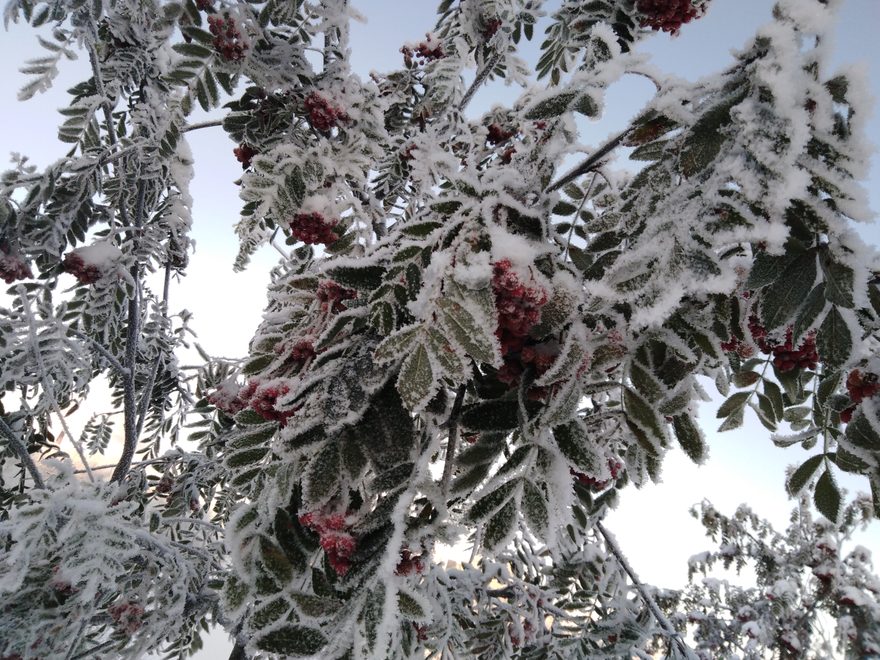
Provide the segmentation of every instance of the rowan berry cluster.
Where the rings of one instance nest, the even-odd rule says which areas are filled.
[[[238,400],[267,420],[279,422],[281,426],[285,426],[289,417],[293,416],[295,409],[281,411],[276,408],[278,398],[288,394],[290,390],[288,384],[278,380],[263,382],[253,379],[239,391]]]
[[[125,601],[110,606],[107,611],[111,618],[118,627],[130,635],[136,632],[141,628],[144,609],[140,604]]]
[[[875,374],[855,369],[848,376],[846,382],[846,388],[853,405],[844,410],[840,414],[840,418],[842,422],[849,423],[856,409],[857,405],[865,399],[873,397],[880,393],[880,378]]]
[[[289,223],[292,236],[306,244],[331,244],[340,238],[333,230],[337,223],[337,221],[326,220],[320,212],[298,213]]]
[[[541,308],[548,300],[546,290],[539,286],[528,286],[522,283],[517,274],[513,271],[511,262],[505,259],[493,264],[492,288],[495,296],[495,302],[498,315],[498,326],[495,333],[501,344],[502,355],[520,352],[525,345],[530,330],[540,319]]]
[[[570,473],[574,476],[579,483],[585,486],[594,492],[599,492],[608,488],[619,476],[623,468],[623,463],[616,459],[609,458],[607,462],[611,475],[610,479],[604,480],[600,480],[581,472],[570,469]]]
[[[34,277],[28,265],[18,256],[0,251],[0,276],[8,285],[18,280],[26,279]]]
[[[808,334],[797,348],[793,347],[791,327],[786,332],[786,338],[784,344],[773,346],[771,350],[774,356],[773,363],[777,370],[781,372],[788,372],[797,369],[809,369],[814,370],[817,366],[819,359],[816,346],[815,333]]]
[[[299,516],[300,524],[314,531],[319,537],[319,544],[324,551],[331,566],[336,573],[341,576],[346,574],[352,568],[350,559],[356,550],[357,544],[355,539],[350,532],[344,516],[340,514],[324,514],[320,512],[310,512]]]
[[[235,415],[247,407],[247,400],[242,397],[243,388],[237,385],[232,378],[220,384],[212,393],[208,395],[207,400],[213,406],[231,416]]]
[[[515,135],[516,131],[512,129],[505,128],[497,123],[493,123],[488,126],[487,141],[492,145],[496,145],[505,142]]]
[[[237,147],[232,150],[237,160],[242,164],[242,168],[246,169],[251,166],[251,162],[253,157],[258,154],[258,151],[246,143],[242,143]]]
[[[422,64],[440,59],[446,56],[442,47],[442,42],[435,37],[430,33],[426,33],[426,38],[414,46],[406,43],[400,50],[404,57],[405,66],[409,67],[412,66],[414,57],[418,60],[418,64]]]
[[[808,333],[796,349],[793,345],[793,332],[791,327],[786,329],[784,343],[777,344],[761,324],[757,316],[751,315],[748,321],[748,328],[754,342],[763,353],[773,355],[773,364],[779,372],[789,372],[798,369],[815,369],[819,360],[816,344],[815,332]],[[744,358],[750,357],[753,351],[751,346],[735,338],[720,344],[723,351],[730,352],[735,352]]]
[[[223,16],[213,15],[208,17],[209,32],[213,35],[212,46],[226,61],[237,61],[243,59],[248,46],[243,39],[234,19],[227,11]]]
[[[206,11],[213,8],[213,0],[196,0],[195,4],[199,11]]]
[[[279,354],[288,353],[287,361],[299,364],[303,364],[316,356],[316,352],[311,341],[305,340],[300,340],[289,347],[287,343],[282,342],[276,346],[275,351]]]
[[[356,292],[341,286],[332,280],[326,280],[320,283],[316,292],[316,297],[321,303],[321,309],[325,311],[329,310],[334,313],[342,312],[345,308],[344,301],[355,298]]]
[[[395,574],[401,576],[407,576],[423,572],[424,566],[421,555],[413,555],[409,549],[402,549],[400,555],[401,559],[396,568]]]
[[[491,37],[495,35],[503,23],[497,16],[490,19],[484,19],[484,26],[481,32],[482,36],[488,41]]]
[[[66,254],[62,262],[62,267],[64,271],[75,276],[80,284],[92,284],[100,280],[103,274],[98,265],[86,262],[78,252],[74,251]]]
[[[347,113],[342,109],[332,105],[327,99],[317,92],[312,92],[304,99],[304,110],[308,115],[309,121],[315,129],[324,132],[328,131],[334,127],[338,126],[340,122],[346,122],[350,119]]]
[[[680,30],[681,26],[702,15],[702,9],[695,7],[692,0],[638,0],[635,7],[640,14],[640,25],[656,31],[661,30],[676,35]]]

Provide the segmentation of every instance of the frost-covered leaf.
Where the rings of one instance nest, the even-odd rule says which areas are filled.
[[[411,410],[415,411],[424,407],[435,390],[435,377],[427,349],[424,344],[418,343],[403,362],[397,381],[397,387],[405,406]]]
[[[327,639],[320,630],[300,625],[294,625],[288,624],[272,630],[258,637],[256,645],[260,650],[292,657],[312,655],[319,652],[327,643]]]
[[[818,510],[827,518],[836,524],[841,509],[842,496],[830,472],[826,470],[819,478],[817,482],[814,494],[814,501]]]

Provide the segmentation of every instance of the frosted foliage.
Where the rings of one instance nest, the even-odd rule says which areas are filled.
[[[116,488],[86,484],[63,471],[49,481],[47,490],[36,490],[9,510],[9,517],[0,524],[0,538],[7,549],[0,560],[0,591],[4,605],[0,631],[0,649],[6,656],[35,657],[63,657],[99,644],[122,655],[133,655],[176,637],[200,607],[197,602],[208,574],[209,560],[185,545],[147,531],[142,513],[138,513],[134,504],[117,500]]]
[[[877,653],[876,583],[865,548],[844,551],[848,530],[880,508],[880,360],[876,359],[880,311],[875,250],[860,241],[852,223],[871,217],[860,181],[867,170],[865,77],[826,70],[836,1],[784,0],[726,70],[693,83],[658,69],[643,51],[646,39],[676,36],[712,9],[707,0],[442,0],[428,34],[399,44],[398,68],[361,78],[353,70],[348,21],[366,19],[346,0],[291,2],[15,2],[7,5],[7,20],[54,25],[39,41],[47,56],[25,64],[27,97],[45,89],[74,50],[88,66],[85,82],[71,88],[58,135],[68,155],[40,171],[19,155],[0,181],[0,277],[13,288],[0,322],[2,460],[0,482],[1,657],[186,655],[200,647],[198,629],[221,623],[236,639],[233,656],[399,658],[761,657],[833,652],[811,633],[816,611],[835,617],[840,651],[863,656]],[[801,500],[796,526],[779,534],[744,508],[728,519],[705,505],[698,514],[719,547],[691,557],[692,585],[680,592],[645,585],[602,520],[627,489],[660,480],[670,451],[703,464],[710,449],[696,409],[711,382],[725,399],[716,409],[722,432],[755,417],[778,447],[803,446],[784,486]],[[196,201],[188,190],[198,164],[183,136],[197,129],[225,134],[240,172],[237,270],[268,243],[280,254],[245,358],[211,358],[191,339],[190,314],[173,308],[175,282],[187,270]],[[586,145],[614,85],[630,76],[648,77],[657,91],[620,133]],[[471,101],[492,81],[515,86],[516,101],[475,113]],[[81,429],[71,413],[92,406],[98,377],[112,395]],[[755,586],[739,587],[712,568],[756,566]],[[87,451],[103,452],[118,436],[122,452],[114,466],[91,466]],[[874,496],[848,495],[837,484],[841,473],[858,474]],[[83,467],[72,477],[69,442]],[[440,548],[456,547],[456,563],[446,563]],[[533,63],[522,44],[539,41]]]

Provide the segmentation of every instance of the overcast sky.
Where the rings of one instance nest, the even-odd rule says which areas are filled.
[[[699,418],[709,434],[711,459],[699,469],[676,451],[665,462],[663,484],[624,492],[620,508],[609,516],[608,524],[635,568],[646,581],[661,586],[680,586],[686,579],[686,558],[706,548],[699,525],[687,515],[688,508],[705,496],[727,512],[744,500],[783,527],[791,504],[784,495],[784,468],[809,454],[796,448],[782,450],[771,445],[767,431],[752,419],[741,429],[718,436],[714,405],[705,404]],[[230,356],[242,356],[262,310],[268,271],[278,256],[270,249],[262,250],[247,273],[232,274],[231,266],[237,247],[232,229],[240,205],[233,181],[241,174],[240,166],[231,153],[234,146],[218,128],[188,134],[196,162],[193,186],[196,250],[186,279],[172,290],[171,309],[185,307],[195,314],[194,324],[208,353]],[[55,110],[67,103],[63,90],[82,79],[84,61],[66,62],[54,90],[24,103],[16,102],[16,92],[27,79],[16,71],[22,60],[42,54],[27,26],[13,25],[0,39],[0,125],[5,127],[0,152],[22,151],[43,167],[68,149],[54,138],[61,118]],[[760,25],[770,19],[771,0],[713,0],[707,15],[695,24],[685,26],[679,38],[657,35],[647,47],[659,67],[691,80],[717,71],[732,63],[730,49],[741,47]],[[389,70],[400,66],[399,46],[405,41],[418,41],[434,23],[435,0],[354,0],[354,4],[370,21],[352,26],[353,67],[364,77],[372,70]],[[880,44],[875,33],[880,26],[879,0],[842,0],[834,65],[860,63],[867,67],[872,95],[880,98]],[[623,128],[649,98],[654,86],[642,78],[619,82],[610,92],[605,117],[589,126],[582,140],[585,144],[600,144],[606,136]],[[481,90],[469,109],[478,115],[495,103],[510,103],[517,93],[497,83]],[[875,156],[868,186],[872,209],[880,209],[880,160]],[[880,139],[880,118],[875,110],[868,125],[869,137],[876,144]],[[199,657],[218,658],[225,643],[221,638]],[[878,226],[869,226],[862,232],[867,241],[880,245]],[[880,534],[874,528],[867,546],[880,550]],[[866,482],[846,485],[866,489]]]

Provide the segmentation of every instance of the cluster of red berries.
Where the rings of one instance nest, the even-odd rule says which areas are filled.
[[[288,353],[287,359],[290,363],[303,364],[315,357],[316,353],[313,343],[307,340],[301,340],[294,343],[291,348],[287,343],[283,342],[276,345],[275,351],[278,355]]]
[[[102,271],[97,265],[85,262],[82,256],[78,253],[74,251],[66,254],[62,262],[62,267],[64,271],[75,276],[80,284],[92,284],[100,280],[103,275]]]
[[[495,333],[501,344],[502,356],[512,353],[519,353],[523,348],[532,327],[537,324],[540,318],[541,308],[548,300],[546,291],[540,286],[526,286],[512,269],[512,263],[505,259],[494,263],[493,268],[492,288],[495,296],[495,302],[498,315],[498,326]]]
[[[537,344],[531,344],[523,346],[519,353],[509,353],[504,356],[504,363],[497,373],[498,380],[510,386],[514,386],[518,384],[522,375],[526,368],[531,367],[534,377],[538,378],[549,369],[556,359],[559,350],[558,343],[554,341]],[[531,387],[528,392],[528,397],[533,400],[543,400],[547,394],[546,388],[540,387]]]
[[[108,613],[116,625],[130,635],[136,632],[140,629],[144,612],[144,608],[136,603],[123,602],[112,605],[107,609]]]
[[[413,555],[409,549],[402,549],[400,555],[401,559],[396,568],[395,574],[399,576],[407,576],[424,572],[424,564],[421,555]]]
[[[331,566],[336,573],[341,576],[346,574],[350,570],[351,564],[350,559],[357,547],[356,541],[350,533],[344,516],[340,514],[325,514],[318,512],[310,512],[299,516],[299,523],[318,534],[320,546],[324,551]]]
[[[487,141],[492,145],[496,145],[507,141],[516,134],[516,129],[507,129],[496,123],[491,123],[488,128]]]
[[[342,312],[345,308],[344,301],[356,298],[356,292],[341,286],[332,280],[325,280],[319,284],[316,294],[317,299],[321,302],[321,309],[335,313]]]
[[[278,381],[271,381],[262,383],[258,380],[254,379],[241,389],[238,396],[239,401],[267,420],[279,422],[281,426],[285,426],[289,417],[295,413],[294,409],[281,411],[277,410],[276,405],[279,398],[289,393],[290,389],[286,382]]]
[[[252,158],[259,153],[252,147],[246,143],[242,143],[237,147],[232,150],[236,158],[242,165],[243,170],[251,166]]]
[[[15,255],[2,252],[0,255],[0,276],[8,285],[18,280],[26,279],[34,277],[28,265],[19,257]]]
[[[222,16],[212,15],[208,17],[209,30],[213,37],[212,44],[216,51],[227,61],[237,61],[243,59],[248,47],[236,25],[235,19],[227,12]]]
[[[844,410],[840,414],[840,420],[844,423],[850,422],[858,404],[862,402],[864,399],[873,397],[880,393],[880,379],[877,375],[870,372],[866,373],[856,369],[847,376],[846,385],[848,393],[853,405]]]
[[[814,370],[817,366],[819,359],[816,344],[816,337],[815,332],[808,333],[796,349],[793,344],[793,332],[791,327],[786,329],[784,343],[776,344],[755,315],[750,315],[748,322],[748,327],[752,338],[762,352],[766,354],[773,353],[773,364],[779,372],[789,372],[798,369],[807,369]],[[721,343],[721,349],[727,352],[737,352],[742,358],[750,357],[752,353],[752,348],[734,337],[728,341]]]
[[[334,127],[338,126],[340,122],[346,122],[350,119],[347,113],[342,109],[334,106],[325,98],[317,92],[312,92],[304,99],[304,108],[311,124],[315,129],[323,132],[327,132]]]
[[[292,236],[306,244],[331,244],[340,238],[333,230],[338,221],[327,221],[320,212],[298,213],[289,223]]]
[[[430,33],[426,33],[426,39],[416,44],[415,48],[409,45],[405,45],[399,50],[404,56],[405,65],[408,67],[412,66],[414,57],[419,60],[418,64],[434,61],[445,57],[441,42],[434,37]]]
[[[585,486],[594,492],[599,492],[605,490],[617,479],[623,468],[623,463],[616,459],[609,458],[607,462],[612,478],[605,480],[599,480],[584,473],[570,469],[570,473],[574,476],[579,483]]]
[[[199,11],[206,11],[213,8],[213,0],[196,0],[195,4]]]
[[[484,26],[481,32],[482,36],[488,41],[491,37],[495,35],[503,23],[498,17],[494,17],[488,20],[484,19]]]
[[[640,19],[641,26],[657,31],[661,30],[675,35],[679,32],[682,25],[687,23],[702,15],[702,10],[694,6],[692,0],[639,0],[636,4],[637,11],[641,14]]]

